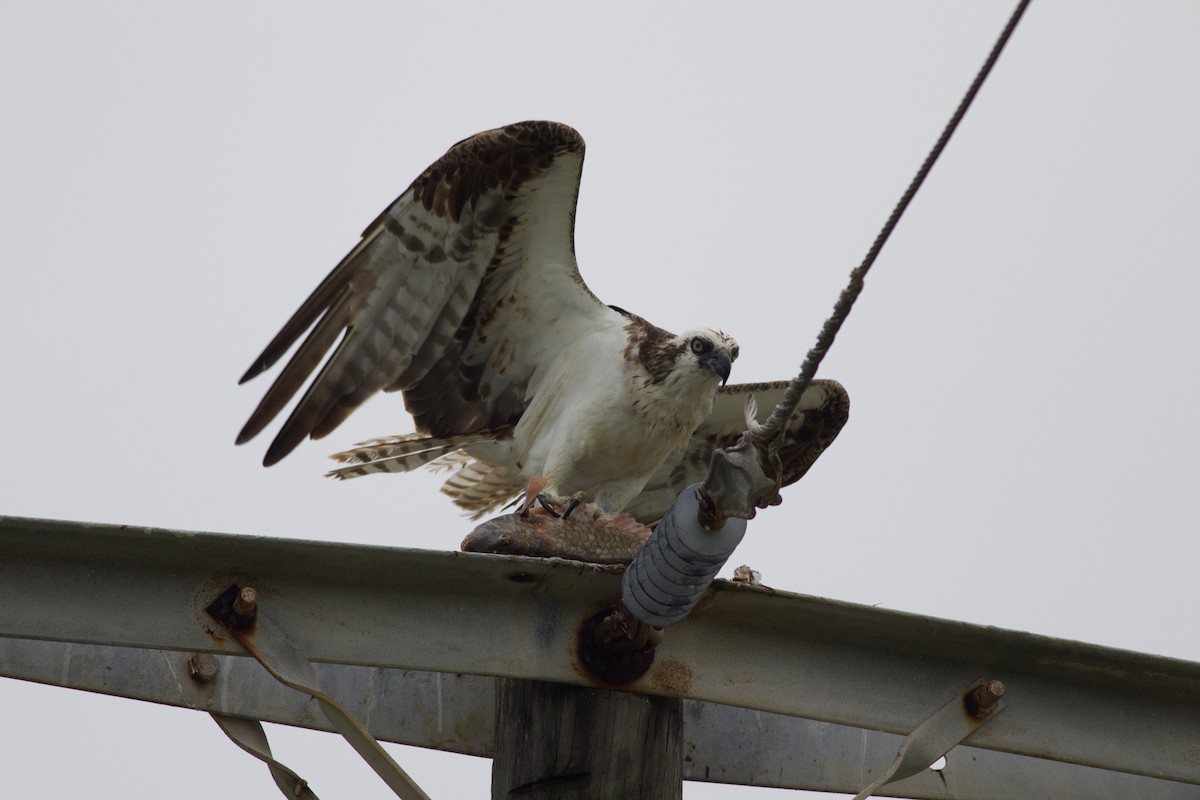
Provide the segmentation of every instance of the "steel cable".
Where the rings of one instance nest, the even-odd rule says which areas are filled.
[[[865,277],[906,209],[947,144],[993,67],[1031,0],[1020,0],[976,77],[919,170],[877,236],[861,264],[851,272],[849,283],[838,298],[831,315],[824,324],[813,347],[808,352],[798,375],[789,383],[782,401],[776,406],[767,422],[756,430],[746,431],[750,438],[766,445],[769,452],[776,452],[787,423],[863,288]]]

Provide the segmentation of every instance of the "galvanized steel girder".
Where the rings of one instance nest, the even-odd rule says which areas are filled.
[[[359,546],[0,517],[0,636],[220,654],[242,650],[203,610],[230,583],[253,583],[276,621],[296,638],[296,645],[311,661],[539,679],[593,685],[574,660],[576,626],[619,596],[619,571],[571,562]],[[954,691],[980,675],[1002,679],[1009,688],[1010,710],[967,740],[974,747],[1049,758],[1200,785],[1200,725],[1200,665],[1196,664],[717,581],[689,619],[670,629],[652,670],[628,689],[680,696],[904,735],[915,728]]]
[[[334,730],[314,699],[279,684],[253,658],[217,655],[215,675],[209,682],[188,679],[188,653],[19,639],[0,639],[0,675],[206,711],[328,731]],[[852,793],[877,776],[892,761],[904,737],[788,716],[690,700],[684,700],[684,780]],[[494,752],[495,700],[493,677],[320,664],[314,666],[322,688],[356,711],[378,739],[490,758]],[[1125,800],[1134,796],[1165,800],[1198,800],[1200,787],[959,745],[951,751],[943,771],[928,770],[884,787],[879,795],[943,799],[951,787],[956,798],[1020,799],[1047,793],[1059,800]]]

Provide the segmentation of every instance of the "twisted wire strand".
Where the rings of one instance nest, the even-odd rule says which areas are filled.
[[[808,352],[798,375],[791,380],[780,403],[776,406],[767,422],[756,431],[748,431],[752,439],[765,443],[772,452],[778,447],[787,423],[863,288],[865,277],[896,225],[952,136],[996,62],[1031,0],[1020,0],[980,70],[935,144],[876,238],[861,264],[851,272],[849,282],[840,295],[829,318],[825,322],[814,345]]]

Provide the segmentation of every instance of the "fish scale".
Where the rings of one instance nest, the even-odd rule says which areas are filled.
[[[508,514],[485,521],[468,534],[460,546],[463,551],[541,557],[556,557],[602,564],[629,564],[650,537],[651,530],[624,513],[611,517],[597,517],[582,506],[566,519],[555,518],[541,508],[531,509],[527,515]]]

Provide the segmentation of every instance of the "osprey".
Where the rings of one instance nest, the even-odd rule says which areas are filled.
[[[608,515],[633,507],[639,520],[656,521],[699,467],[701,477],[712,447],[731,443],[746,425],[741,408],[750,391],[781,396],[785,383],[724,387],[739,346],[722,331],[699,327],[674,335],[621,308],[604,304],[585,286],[576,264],[572,234],[584,152],[584,140],[569,126],[551,122],[523,122],[473,135],[450,148],[365,230],[361,240],[306,300],[241,378],[242,383],[267,370],[312,328],[238,435],[238,445],[255,437],[281,412],[329,351],[333,350],[267,450],[263,465],[275,464],[305,439],[328,435],[357,407],[378,391],[401,391],[418,433],[371,441],[333,456],[345,465],[329,473],[341,479],[379,472],[404,472],[426,464],[456,470],[442,488],[460,507],[481,515],[526,493],[525,508],[537,497],[546,504],[594,503]],[[796,480],[840,430],[846,416],[846,395],[838,383],[815,381],[789,427],[784,476]]]

